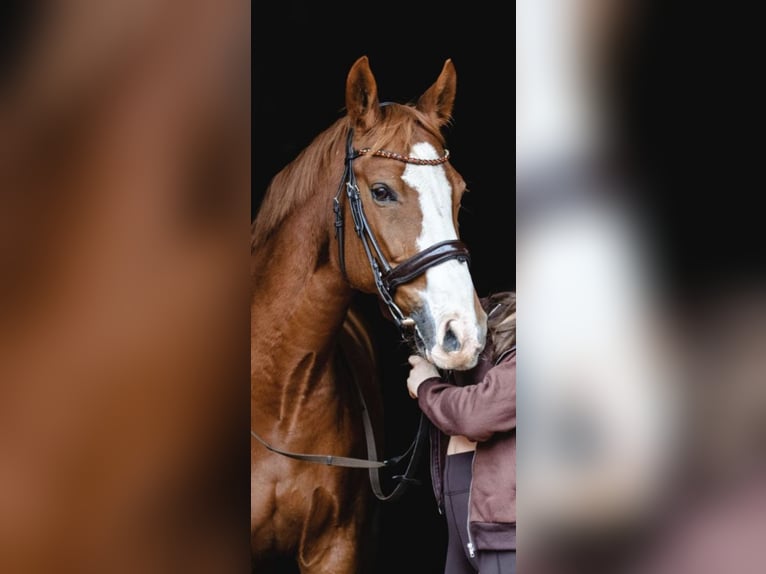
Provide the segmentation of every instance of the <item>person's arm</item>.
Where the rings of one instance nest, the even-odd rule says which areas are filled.
[[[462,435],[474,441],[486,441],[496,432],[508,431],[516,427],[516,359],[514,355],[492,368],[478,384],[461,387],[449,384],[438,376],[426,378],[414,385],[407,379],[411,394],[415,392],[420,407],[433,424],[448,435]]]

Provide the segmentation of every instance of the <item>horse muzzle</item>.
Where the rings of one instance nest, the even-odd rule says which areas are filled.
[[[484,347],[486,339],[486,329],[485,322],[479,322],[458,315],[442,318],[423,328],[422,321],[415,320],[418,325],[418,330],[421,334],[422,351],[426,358],[440,369],[449,370],[467,370],[472,368],[477,364],[479,355]]]

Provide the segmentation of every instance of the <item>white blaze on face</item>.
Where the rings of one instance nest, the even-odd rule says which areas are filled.
[[[442,356],[444,350],[439,348],[448,324],[463,346],[461,352],[467,356],[475,351],[475,347],[483,337],[479,327],[474,306],[474,288],[467,264],[453,259],[430,268],[426,272],[426,289],[421,295],[429,310],[434,321],[435,347],[430,351],[435,362],[446,361]],[[422,229],[417,241],[417,248],[421,251],[439,242],[458,239],[452,216],[452,189],[442,165],[435,166],[408,164],[402,176],[404,182],[417,191],[422,215]],[[435,159],[440,156],[430,143],[421,142],[414,145],[410,152],[410,156],[422,159]]]

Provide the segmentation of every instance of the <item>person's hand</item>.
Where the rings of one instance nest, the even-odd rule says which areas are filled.
[[[435,366],[423,358],[417,355],[411,355],[408,359],[411,369],[407,379],[407,385],[409,393],[412,398],[417,398],[417,391],[421,383],[427,379],[440,376],[438,371]]]

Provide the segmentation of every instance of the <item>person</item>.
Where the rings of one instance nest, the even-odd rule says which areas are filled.
[[[431,478],[439,512],[445,514],[448,535],[444,574],[513,574],[516,570],[516,311],[515,291],[502,291],[481,299],[482,305],[488,316],[487,341],[476,366],[468,371],[453,371],[442,376],[434,365],[417,355],[408,357],[410,368],[407,383],[410,396],[417,399],[420,408],[431,422]]]

